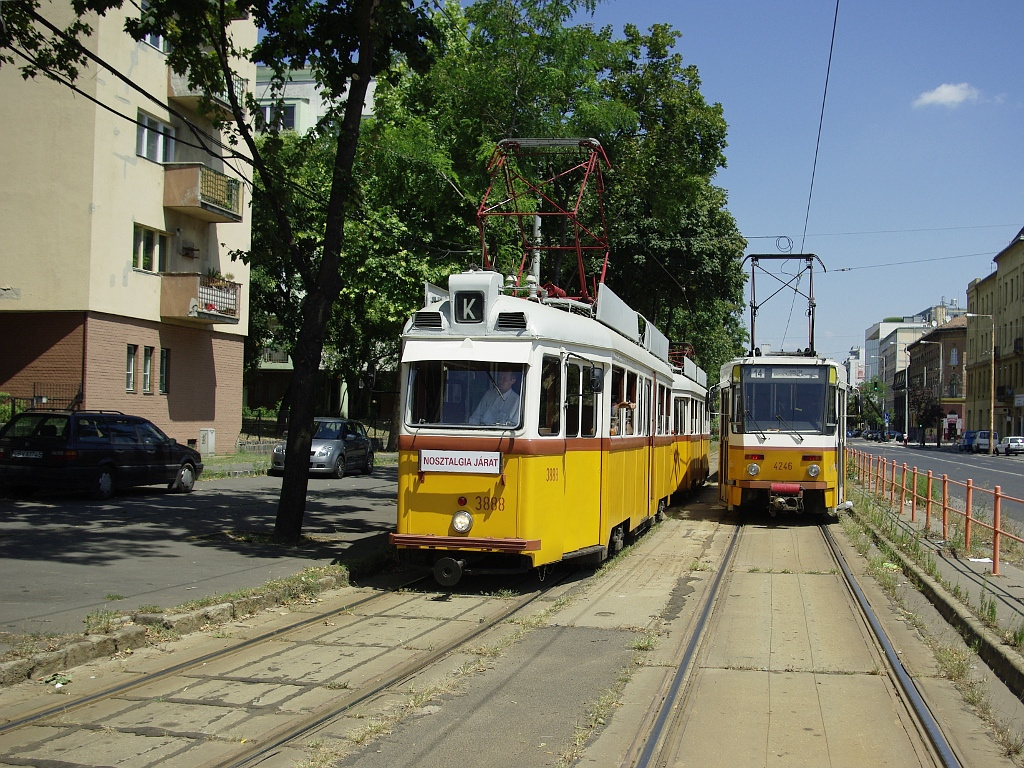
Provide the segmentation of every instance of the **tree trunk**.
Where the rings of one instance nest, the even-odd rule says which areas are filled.
[[[308,485],[309,455],[315,406],[316,386],[328,321],[343,284],[340,266],[347,210],[355,194],[353,174],[362,110],[376,52],[375,23],[376,0],[362,0],[357,23],[360,39],[359,61],[356,74],[350,79],[344,117],[339,133],[321,260],[302,307],[302,323],[293,352],[294,369],[291,385],[291,407],[285,468],[275,526],[274,538],[278,541],[292,544],[301,537]]]

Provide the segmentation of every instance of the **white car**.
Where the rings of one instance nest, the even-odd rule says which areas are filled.
[[[1024,453],[1024,437],[1020,436],[1005,436],[996,445],[994,450],[997,455],[1001,454],[1006,456]]]

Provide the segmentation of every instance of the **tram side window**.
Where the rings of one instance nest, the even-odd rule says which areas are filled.
[[[610,434],[615,435],[622,434],[622,430],[623,426],[620,422],[621,418],[621,410],[626,400],[625,389],[625,373],[623,369],[613,365],[612,372],[611,401]]]
[[[657,415],[656,434],[661,435],[666,434],[668,430],[666,410],[666,387],[661,384],[657,384]]]
[[[685,400],[682,398],[674,398],[673,403],[673,428],[674,434],[681,435],[686,433],[686,413]]]
[[[637,391],[638,375],[634,372],[627,372],[626,377],[626,407],[622,410],[623,422],[623,434],[632,435],[636,433],[635,422],[635,412],[638,400]]]
[[[565,407],[566,437],[594,437],[597,431],[596,412],[596,393],[591,389],[590,368],[573,363],[566,363],[566,392]]]
[[[542,361],[541,380],[541,389],[539,395],[539,413],[538,430],[540,435],[558,435],[560,431],[559,417],[561,409],[561,367],[559,358],[551,356],[545,356]]]
[[[825,434],[831,435],[835,434],[837,426],[837,403],[839,396],[838,387],[830,384],[827,390],[825,430]]]
[[[651,380],[645,378],[641,380],[643,396],[641,401],[642,405],[642,410],[638,424],[638,433],[645,435],[650,435],[652,427],[651,419],[654,411],[653,404],[653,396],[654,392]]]

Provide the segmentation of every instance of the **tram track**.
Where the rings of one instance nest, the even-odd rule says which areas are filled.
[[[428,581],[424,577],[387,592],[366,596],[216,650],[54,705],[33,709],[0,724],[0,764],[83,766],[119,764],[158,764],[221,768],[259,765],[323,725],[396,686],[530,605],[570,576],[568,572],[516,597],[410,591]]]
[[[863,671],[820,669],[812,662],[805,671],[798,663],[774,664],[765,653],[766,665],[751,665],[732,654],[743,644],[726,641],[730,651],[718,651],[719,659],[711,659],[714,640],[730,633],[729,600],[743,600],[741,593],[750,588],[749,584],[737,583],[738,565],[735,552],[744,547],[745,522],[739,521],[716,573],[688,627],[686,640],[677,640],[677,647],[683,648],[676,671],[662,690],[656,713],[650,717],[647,731],[635,742],[626,764],[638,768],[699,764],[720,764],[689,753],[687,746],[694,740],[687,730],[709,721],[693,713],[695,708],[714,709],[715,697],[706,692],[712,685],[702,675],[718,678],[762,677],[766,680],[750,686],[750,679],[740,684],[732,681],[737,690],[771,690],[773,676],[783,678],[800,676],[865,679]],[[922,744],[906,748],[917,757],[917,764],[956,768],[962,765],[893,647],[827,525],[821,525],[821,541],[830,558],[862,626],[867,628],[864,641],[874,646],[872,651],[892,688],[889,699],[894,708],[904,707],[906,714],[898,713],[895,719],[906,722],[903,733],[917,732]],[[816,720],[824,724],[825,739],[843,740],[828,733],[830,713],[814,714],[815,702],[809,701],[803,715],[806,720],[805,731],[811,731]],[[738,730],[753,728],[740,714],[746,707],[738,701],[730,714]],[[773,626],[766,635],[772,643],[777,636],[797,638],[792,627],[779,629]],[[761,566],[746,565],[750,570],[739,581],[752,582]],[[721,764],[745,764],[742,757],[721,758]],[[765,720],[770,722],[773,698],[767,696]],[[862,764],[856,759],[835,762],[830,759],[820,764]],[[791,579],[800,577],[784,568],[778,577]],[[772,744],[771,725],[766,724],[765,744]],[[761,759],[772,765],[771,745]],[[770,589],[760,585],[770,602],[775,599]],[[856,716],[869,719],[879,713],[864,712]],[[808,686],[803,689],[820,696],[814,688]],[[773,533],[786,529],[783,523]],[[788,700],[786,706],[798,706]],[[815,610],[810,603],[805,610]],[[753,706],[758,696],[751,696]]]

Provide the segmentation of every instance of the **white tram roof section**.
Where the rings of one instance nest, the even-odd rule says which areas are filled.
[[[589,306],[566,300],[541,301],[503,294],[501,274],[491,271],[473,270],[450,276],[448,291],[429,284],[425,286],[425,308],[414,315],[406,325],[404,361],[435,359],[441,354],[448,359],[526,362],[535,340],[542,339],[620,353],[628,358],[643,359],[647,354],[660,361],[660,367],[668,367],[669,340],[655,326],[629,307],[604,284],[599,287],[596,318],[592,317]],[[673,370],[706,388],[706,374],[691,360],[685,360],[683,368]],[[442,354],[438,347],[439,337],[449,337]]]

